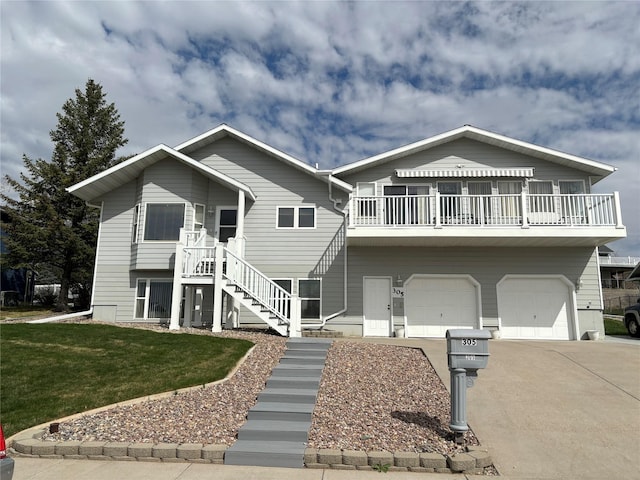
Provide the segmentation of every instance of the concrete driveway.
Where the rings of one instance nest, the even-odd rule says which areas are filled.
[[[564,342],[490,340],[490,356],[488,369],[480,371],[474,387],[467,391],[468,423],[489,451],[500,474],[513,479],[572,479],[639,478],[640,414],[640,340],[618,342],[608,339],[604,341]],[[420,344],[443,380],[448,384],[449,376],[446,357],[446,343],[441,340],[421,340]]]

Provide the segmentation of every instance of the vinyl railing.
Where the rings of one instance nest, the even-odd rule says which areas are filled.
[[[288,323],[291,316],[291,307],[292,295],[244,260],[225,248],[226,266],[224,276],[229,282],[249,295],[258,303],[267,308],[275,316]]]
[[[349,226],[354,227],[366,226],[389,227],[465,225],[472,226],[540,226],[549,225],[572,226],[621,226],[617,194],[558,194],[554,195],[512,194],[490,195],[445,195],[437,193],[429,195],[378,196],[355,196],[351,198],[349,206]]]

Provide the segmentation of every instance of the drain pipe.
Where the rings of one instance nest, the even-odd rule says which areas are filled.
[[[92,315],[93,311],[93,307],[89,308],[91,309],[85,311],[66,314],[34,320],[28,321],[25,323],[35,324],[50,323],[74,318],[83,316],[87,316]]]
[[[344,284],[343,295],[343,303],[344,307],[342,309],[327,316],[319,323],[313,324],[305,324],[303,328],[312,329],[322,329],[328,321],[341,315],[346,313],[348,305],[347,285],[348,273],[347,263],[348,259],[346,240],[347,216],[347,212],[339,207],[341,200],[337,199],[332,196],[332,181],[333,177],[329,171],[328,176],[328,182],[329,200],[333,203],[334,209],[343,215],[344,222],[343,223],[343,227],[345,229],[344,238],[345,243],[344,248],[344,257],[343,280]],[[326,175],[326,172],[317,172],[322,175]]]

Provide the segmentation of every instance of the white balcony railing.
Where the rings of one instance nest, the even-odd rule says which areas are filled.
[[[355,196],[351,198],[349,206],[349,227],[414,227],[425,226],[439,227],[453,225],[486,226],[621,226],[618,194],[560,194],[552,195],[514,194],[492,195],[445,195],[437,193],[429,195],[380,196]]]

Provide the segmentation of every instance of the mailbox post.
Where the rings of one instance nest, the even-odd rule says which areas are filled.
[[[477,376],[477,370],[486,368],[489,356],[488,347],[488,341],[491,336],[488,331],[476,329],[453,329],[446,332],[448,361],[450,373],[451,399],[451,422],[449,426],[454,433],[456,443],[462,443],[464,432],[468,431],[466,407],[466,389],[472,387]]]

